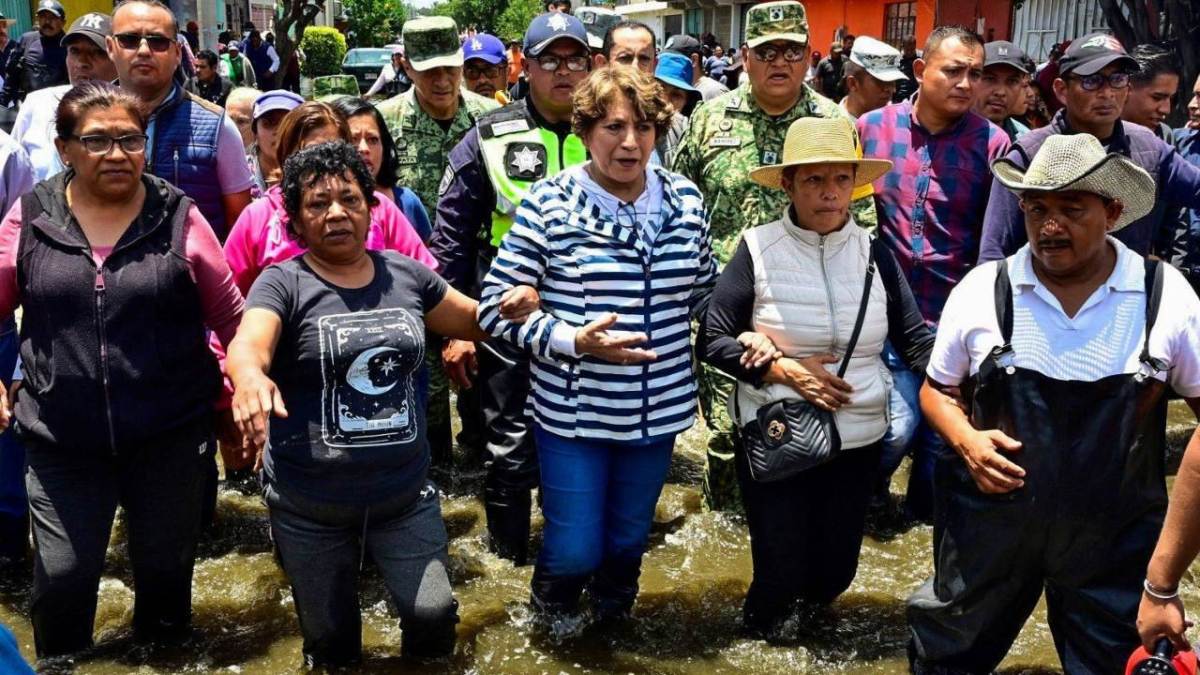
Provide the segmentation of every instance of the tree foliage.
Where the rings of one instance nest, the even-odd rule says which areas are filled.
[[[259,87],[265,90],[278,88],[282,79],[288,70],[287,65],[293,56],[314,14],[305,10],[306,0],[278,0],[275,10],[274,24],[275,48],[282,64],[275,76],[275,82],[259,82]],[[325,0],[315,0],[318,6],[323,8]]]
[[[311,77],[334,75],[341,73],[341,64],[347,50],[346,39],[337,29],[330,27],[313,26],[306,29],[303,36],[301,47],[305,55],[305,61],[302,68],[303,75]]]
[[[343,6],[350,19],[350,31],[353,36],[352,47],[381,47],[390,43],[400,34],[403,24],[407,18],[407,10],[404,4],[396,0],[343,0]]]
[[[1194,33],[1200,25],[1200,3],[1193,0],[1098,0],[1108,24],[1117,38],[1128,50],[1139,44],[1158,43],[1174,50],[1179,59],[1182,74],[1173,122],[1178,123],[1183,119],[1187,101],[1191,98],[1190,93],[1200,71],[1200,41]]]
[[[495,29],[495,35],[503,40],[521,40],[531,20],[543,11],[544,5],[542,0],[510,0],[503,13],[498,17]]]
[[[430,10],[430,14],[453,17],[461,31],[473,26],[477,31],[495,34],[498,20],[509,4],[508,0],[446,0],[433,6]]]

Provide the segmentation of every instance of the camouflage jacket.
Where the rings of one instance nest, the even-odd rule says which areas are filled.
[[[388,129],[394,140],[398,165],[397,184],[413,190],[431,217],[436,212],[439,184],[445,171],[450,152],[475,124],[478,117],[488,111],[500,107],[493,99],[483,97],[463,89],[458,110],[449,130],[445,131],[417,102],[415,87],[406,92],[381,103],[378,107],[386,121]]]
[[[786,132],[792,122],[803,117],[849,117],[838,105],[804,85],[800,98],[790,111],[775,119],[755,105],[749,84],[743,84],[736,89],[704,103],[693,112],[688,130],[676,152],[673,169],[696,183],[703,194],[713,240],[713,251],[722,265],[730,259],[744,229],[779,219],[790,200],[782,189],[768,189],[749,180],[751,169],[780,162]],[[874,207],[869,186],[855,191],[852,209],[856,222],[868,229],[875,225]]]

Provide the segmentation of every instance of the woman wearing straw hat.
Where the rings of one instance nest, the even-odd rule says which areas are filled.
[[[1018,195],[1029,243],[1005,260],[985,264],[970,272],[951,293],[942,316],[920,399],[924,416],[956,453],[939,459],[934,576],[908,600],[914,672],[991,672],[1002,660],[1045,589],[1051,630],[1065,673],[1118,673],[1140,640],[1135,624],[1139,604],[1165,606],[1177,603],[1178,581],[1187,561],[1177,555],[1145,572],[1167,507],[1163,461],[1164,425],[1154,412],[1168,385],[1200,412],[1200,301],[1177,269],[1141,257],[1109,235],[1152,210],[1155,196],[1154,179],[1124,156],[1107,153],[1094,136],[1050,136],[1024,171],[1004,158],[991,165],[997,180]],[[1193,436],[1180,475],[1194,471],[1200,444]],[[942,392],[948,386],[968,393],[965,409]],[[1174,632],[1159,623],[1147,639]]]
[[[879,355],[888,339],[914,369],[924,367],[933,343],[901,271],[890,253],[856,224],[848,211],[853,190],[885,174],[891,162],[858,158],[854,128],[844,119],[803,118],[793,123],[787,133],[781,163],[754,169],[750,178],[763,186],[784,190],[792,201],[779,220],[748,230],[717,282],[702,330],[701,358],[740,380],[730,405],[742,434],[757,422],[760,411],[783,402],[805,402],[830,418],[840,437],[840,448],[828,461],[788,475],[753,470],[747,443],[738,443],[737,470],[751,537],[754,576],[744,607],[745,626],[752,634],[775,640],[797,605],[825,606],[846,590],[855,576],[865,516],[886,429],[890,376]],[[768,336],[783,356],[764,366],[748,365],[737,336],[749,330]]]

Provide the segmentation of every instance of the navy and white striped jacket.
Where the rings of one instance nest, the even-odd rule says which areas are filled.
[[[512,230],[507,234],[483,284],[479,313],[481,326],[491,334],[531,351],[533,384],[530,403],[535,421],[546,431],[562,436],[620,441],[639,440],[685,431],[694,421],[696,407],[689,320],[702,309],[712,291],[717,275],[701,193],[689,179],[655,166],[664,190],[661,228],[650,251],[634,228],[620,225],[596,204],[568,171],[536,183],[518,209]],[[579,328],[611,312],[616,312],[619,321],[609,330],[643,332],[649,337],[645,347],[656,351],[656,361],[633,365],[611,364],[586,355],[571,359],[550,349],[550,334],[559,321]],[[505,290],[524,283],[538,289],[544,307],[520,325],[500,319],[498,305]]]

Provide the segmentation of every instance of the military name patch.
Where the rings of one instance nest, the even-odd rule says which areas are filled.
[[[545,177],[547,169],[546,164],[546,148],[538,144],[528,143],[513,143],[506,146],[504,161],[507,177],[523,181],[533,181]]]
[[[709,144],[712,147],[740,147],[742,141],[739,137],[723,135],[712,138]]]

